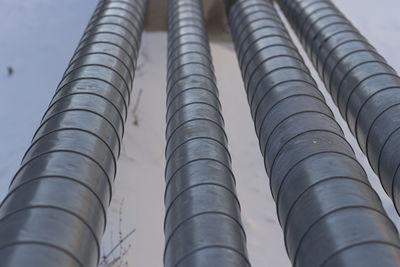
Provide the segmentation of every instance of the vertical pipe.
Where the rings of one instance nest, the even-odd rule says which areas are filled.
[[[24,156],[20,168],[12,180],[8,194],[1,204],[0,211],[0,265],[13,267],[28,266],[48,267],[77,266],[84,267],[97,266],[100,254],[100,243],[106,221],[106,210],[109,205],[123,131],[136,63],[146,6],[146,0],[126,0],[122,1],[102,0],[98,5],[77,48],[34,137],[30,146]]]
[[[251,110],[265,163],[266,170],[270,178],[271,192],[276,202],[278,217],[284,232],[285,243],[289,257],[295,267],[345,267],[400,266],[400,243],[397,230],[386,214],[376,193],[370,185],[365,172],[355,157],[351,147],[345,139],[342,131],[293,43],[273,6],[269,1],[259,0],[239,0],[234,3],[228,3],[229,20]]]
[[[379,177],[386,192],[393,201],[399,213],[400,204],[400,181],[399,177],[400,157],[400,78],[395,71],[375,49],[346,18],[330,0],[315,1],[279,0],[278,2],[295,30],[325,85],[353,134],[356,138],[360,147],[366,155],[372,168]]]
[[[247,255],[245,233],[241,223],[239,202],[236,195],[234,177],[231,170],[231,161],[227,146],[227,142],[210,51],[208,39],[204,22],[201,0],[169,0],[168,15],[168,61],[167,92],[166,165],[165,176],[166,180],[165,203],[166,210],[165,221],[165,242],[164,265],[168,267],[241,266],[250,266]]]

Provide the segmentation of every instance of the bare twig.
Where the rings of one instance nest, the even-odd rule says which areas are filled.
[[[119,231],[119,240],[121,241],[123,239],[122,230],[122,213],[124,201],[124,198],[122,198],[119,211],[119,225],[118,223]],[[123,252],[121,251],[123,251],[122,246],[119,246],[120,250],[119,251],[119,257],[121,260]]]
[[[137,109],[139,105],[141,98],[141,96],[143,91],[140,87],[138,94],[138,95],[133,106],[133,114],[132,112],[134,119],[133,124],[136,126],[138,126],[139,120],[137,113]]]
[[[106,259],[111,256],[113,252],[129,238],[136,230],[137,229],[134,229],[131,231],[116,244],[105,257]]]
[[[131,230],[127,235],[123,236],[122,231],[122,216],[124,200],[123,198],[121,201],[119,212],[118,233],[119,241],[116,245],[112,247],[110,251],[106,254],[105,255],[103,251],[102,259],[99,265],[100,266],[107,267],[111,267],[115,265],[115,264],[119,262],[120,267],[121,266],[123,258],[128,252],[131,247],[131,243],[126,247],[123,246],[124,242],[137,230],[135,229]],[[119,247],[119,254],[117,257],[110,259],[113,254]],[[112,237],[113,233],[112,230],[110,234],[111,238],[111,246],[112,244]]]

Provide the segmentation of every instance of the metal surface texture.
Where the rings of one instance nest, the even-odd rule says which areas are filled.
[[[357,160],[351,147],[334,117],[279,17],[271,2],[262,0],[243,0],[235,2],[228,11],[230,24],[249,103],[270,183],[271,191],[276,202],[278,217],[284,232],[284,237],[288,255],[295,267],[313,267],[400,266],[400,243],[397,230],[385,212],[377,194],[370,185],[365,172]]]
[[[169,0],[168,15],[168,61],[167,92],[166,165],[165,176],[166,180],[165,203],[166,211],[164,228],[166,241],[164,256],[165,267],[236,266],[250,266],[247,255],[245,232],[242,226],[240,215],[240,206],[236,194],[234,177],[231,170],[231,160],[227,147],[227,142],[210,51],[208,38],[204,22],[201,0]]]
[[[0,211],[0,266],[70,266],[88,267],[97,266],[100,255],[100,243],[106,221],[106,211],[111,198],[112,188],[128,106],[146,7],[146,0],[105,1],[100,1],[90,21],[34,137],[30,146],[24,156],[20,168],[12,180],[8,194],[1,204]]]
[[[294,28],[326,87],[357,140],[360,147],[367,157],[372,168],[379,177],[386,192],[393,201],[399,213],[400,203],[400,181],[399,177],[400,155],[400,122],[399,118],[400,110],[400,78],[395,71],[375,49],[346,18],[331,1],[327,0],[310,1],[280,0],[278,2]]]

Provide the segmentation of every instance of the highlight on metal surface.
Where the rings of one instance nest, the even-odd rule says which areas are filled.
[[[84,267],[97,266],[100,255],[100,243],[106,221],[106,210],[109,205],[123,131],[141,37],[146,6],[146,0],[119,1],[101,0],[98,5],[90,21],[35,135],[29,148],[25,154],[20,168],[12,180],[8,194],[1,204],[0,211],[0,266],[77,266]]]
[[[379,177],[386,192],[393,201],[398,212],[400,207],[400,181],[399,177],[400,157],[400,78],[395,71],[375,49],[346,18],[330,0],[309,1],[287,0],[277,0],[295,30],[325,85],[358,142],[360,147],[366,155],[372,168]]]
[[[366,173],[356,159],[353,151],[323,97],[298,51],[294,45],[271,2],[262,0],[240,0],[230,4],[228,12],[231,29],[256,131],[259,138],[261,151],[264,157],[266,170],[270,178],[271,191],[276,203],[279,220],[283,229],[285,242],[288,254],[294,266],[298,267],[379,266],[400,266],[400,243],[397,230],[386,214],[377,194],[369,184]],[[296,1],[307,4],[311,1]]]
[[[168,13],[168,61],[167,92],[166,165],[165,176],[166,180],[165,203],[166,211],[164,228],[166,241],[164,256],[164,266],[168,267],[199,266],[250,266],[247,255],[245,232],[241,223],[239,202],[236,195],[234,176],[231,169],[231,159],[227,147],[227,142],[218,94],[207,34],[203,18],[202,4],[200,0],[169,0]]]

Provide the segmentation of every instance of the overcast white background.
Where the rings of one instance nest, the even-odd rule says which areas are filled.
[[[97,2],[96,0],[0,0],[0,200],[5,196],[8,186],[33,135],[80,38]],[[126,266],[162,266],[162,256],[164,240],[162,226],[163,222],[164,156],[166,49],[166,33],[145,33],[134,88],[133,98],[137,97],[137,93],[141,88],[143,93],[137,112],[139,125],[133,126],[132,107],[127,123],[116,183],[116,191],[109,212],[110,220],[103,243],[104,251],[108,252],[118,241],[118,231],[126,234],[135,228],[135,232],[122,247],[128,250],[122,261]],[[275,213],[275,205],[270,196],[269,188],[244,92],[232,44],[213,42],[212,49],[225,120],[241,204],[244,224],[247,232],[250,259],[254,267],[269,266],[290,266],[284,248],[282,235]],[[399,17],[400,5],[399,0],[333,0],[396,70],[400,71],[400,21]],[[358,147],[354,146],[358,158],[364,165],[374,186],[381,195],[385,207],[398,227],[400,222],[389,199],[384,195],[378,181]],[[336,116],[349,137],[347,126]],[[9,77],[7,67],[13,68],[14,73]],[[118,257],[122,251],[118,249],[113,257]],[[354,139],[349,136],[350,143],[355,144]],[[332,104],[328,95],[326,100]],[[118,221],[122,215],[121,226]],[[337,110],[331,105],[337,115]]]

